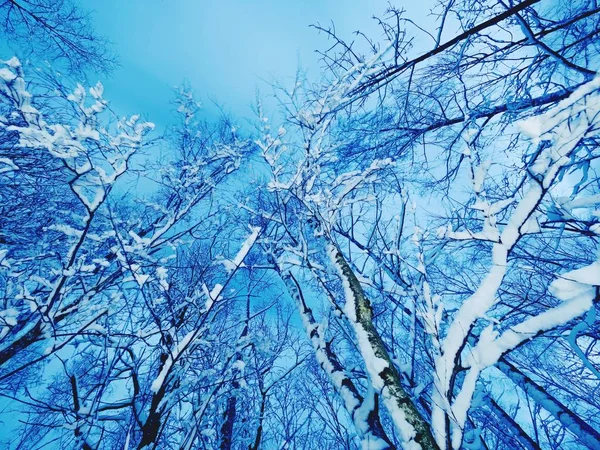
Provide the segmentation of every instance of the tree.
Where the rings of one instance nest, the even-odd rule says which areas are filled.
[[[304,139],[305,156],[297,156],[296,172],[281,182],[281,163],[273,164],[283,151],[270,150],[274,177],[271,188],[291,190],[317,220],[317,234],[327,236],[333,228],[346,243],[338,244],[339,267],[348,274],[362,266],[363,284],[379,278],[381,295],[413,314],[407,330],[414,337],[415,315],[433,339],[428,351],[434,370],[433,427],[439,447],[460,448],[467,432],[470,439],[480,434],[477,423],[469,423],[468,410],[479,383],[480,363],[485,359],[491,365],[544,330],[573,327],[573,320],[594,309],[597,302],[594,253],[597,224],[585,211],[574,217],[571,201],[582,207],[595,204],[597,179],[591,180],[589,169],[594,166],[597,124],[593,62],[596,11],[583,4],[555,11],[551,21],[541,18],[549,12],[532,10],[533,2],[500,6],[503,12],[488,7],[489,20],[476,20],[458,5],[448,4],[441,17],[456,13],[466,31],[442,45],[439,31],[433,50],[411,59],[407,55],[407,31],[399,11],[389,11],[395,23],[381,22],[390,44],[381,51],[371,42],[375,54],[366,58],[327,29],[335,44],[325,56],[334,80],[316,92],[310,92],[294,112],[294,100],[284,102],[293,124],[302,130],[298,134],[318,136]],[[339,161],[368,175],[379,157],[394,157],[400,189],[390,195],[379,187],[367,201],[357,193],[346,213],[340,213],[336,182],[362,179],[332,168]],[[417,230],[412,235],[419,249],[412,265],[401,240],[387,234],[394,222],[383,211],[394,208],[403,192],[423,193],[423,186],[435,194],[422,196],[451,215],[438,218],[415,204]],[[566,419],[561,422],[579,442],[593,449],[597,444],[597,434],[581,420]],[[546,113],[523,124],[527,135],[533,133],[534,146],[517,134],[505,140],[501,136],[516,118],[539,113],[538,106],[551,105]],[[579,285],[551,281],[557,275],[580,285],[586,293],[569,305],[561,289],[570,290]],[[557,198],[557,191],[571,193],[557,202],[568,204],[570,219],[563,218],[546,199]],[[516,26],[525,37],[513,32],[499,45],[493,27]],[[507,248],[510,260],[494,260],[491,270],[481,259],[491,246],[496,259]],[[556,274],[557,261],[547,253],[549,248],[559,249],[559,267],[576,271]],[[557,51],[539,39],[551,35],[562,47]],[[341,249],[347,248],[357,262],[346,266]],[[504,361],[498,365],[514,380],[526,380],[508,369]],[[497,74],[485,67],[502,62],[507,68]],[[565,406],[554,417],[578,417]],[[579,366],[596,371],[588,357],[580,358]],[[535,383],[528,379],[523,389],[535,392]],[[501,101],[513,92],[517,101]],[[578,223],[572,228],[551,222]],[[473,197],[464,196],[465,188],[474,191]],[[393,281],[395,294],[385,293]],[[544,403],[548,410],[561,403]],[[529,435],[520,440],[531,447]],[[394,236],[405,237],[401,226]],[[576,47],[580,53],[565,59]],[[280,149],[280,143],[262,147]],[[567,172],[576,180],[565,182]],[[409,300],[393,300],[394,294]],[[500,404],[490,402],[493,412]]]
[[[548,4],[541,0],[517,2],[476,1],[439,3],[434,11],[438,22],[427,30],[393,7],[379,21],[384,38],[381,44],[362,34],[351,44],[330,29],[318,27],[335,44],[322,54],[326,71],[317,85],[298,77],[291,90],[275,87],[283,119],[275,125],[259,102],[256,133],[241,133],[229,116],[209,124],[198,119],[200,105],[187,85],[175,95],[179,121],[165,136],[149,138],[150,125],[135,116],[121,120],[110,111],[99,84],[89,90],[44,71],[29,85],[17,58],[0,66],[1,209],[0,260],[2,298],[0,364],[1,394],[23,421],[21,436],[8,443],[16,449],[58,445],[62,448],[249,448],[506,449],[597,448],[600,444],[597,391],[600,376],[596,314],[600,298],[598,138],[600,123],[600,80],[597,75],[598,7],[586,1]]]
[[[27,53],[26,57],[32,57],[39,62],[51,61],[56,65],[58,61],[70,74],[84,75],[86,70],[92,69],[98,72],[109,72],[116,65],[116,59],[111,51],[109,43],[94,31],[89,13],[82,10],[77,4],[70,0],[3,0],[0,4],[0,32],[6,37],[6,41],[13,47],[13,52],[18,49]]]

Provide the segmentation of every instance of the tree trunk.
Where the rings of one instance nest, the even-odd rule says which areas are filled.
[[[320,367],[325,373],[339,395],[346,410],[352,419],[356,430],[362,441],[363,445],[367,446],[376,441],[378,446],[382,450],[395,450],[396,448],[387,435],[380,421],[376,401],[373,409],[368,412],[366,423],[362,421],[359,413],[365,399],[359,392],[352,380],[347,376],[346,371],[330,344],[326,342],[319,326],[315,321],[312,311],[306,304],[302,291],[298,282],[292,274],[288,272],[282,273],[281,268],[276,265],[278,273],[284,282],[290,296],[295,300],[306,332],[312,344]]]
[[[373,324],[373,313],[371,305],[353,271],[338,248],[331,244],[329,251],[333,261],[337,268],[346,292],[346,312],[354,315],[347,318],[352,322],[359,348],[374,387],[379,390],[386,406],[404,441],[403,448],[415,448],[415,443],[425,450],[438,450],[439,448],[433,437],[429,425],[421,415],[402,385],[400,376],[391,359],[379,334]]]
[[[220,450],[231,450],[233,429],[235,421],[237,398],[233,395],[228,398],[226,408],[223,416],[224,420],[221,429],[221,437]]]
[[[600,433],[595,430],[572,411],[517,368],[504,357],[499,359],[496,367],[501,371],[537,403],[549,413],[553,415],[566,429],[579,439],[581,443],[591,449],[600,449]]]
[[[525,450],[542,450],[539,446],[521,427],[500,405],[498,405],[494,399],[490,398],[488,404],[490,408],[495,414],[499,418],[499,422],[507,427],[509,431],[521,445]]]

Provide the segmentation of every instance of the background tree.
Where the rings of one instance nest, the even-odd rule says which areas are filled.
[[[109,43],[94,31],[89,13],[85,11],[76,3],[70,0],[3,0],[0,4],[0,32],[14,51],[24,51],[22,58],[33,58],[39,63],[50,62],[61,65],[71,74],[84,75],[86,70],[106,73],[113,69],[116,64],[116,58],[112,51]]]
[[[240,133],[233,119],[224,116],[212,124],[198,120],[199,105],[186,85],[175,95],[179,121],[164,137],[149,139],[150,124],[134,116],[120,120],[110,109],[99,84],[89,89],[43,70],[27,84],[24,69],[15,57],[0,66],[0,196],[0,286],[3,301],[0,316],[0,393],[23,424],[9,439],[10,448],[280,448],[485,448],[596,448],[600,443],[596,389],[600,386],[596,317],[600,290],[598,146],[600,84],[598,76],[598,9],[594,2],[497,1],[439,2],[429,29],[392,8],[379,21],[384,37],[380,43],[362,34],[351,44],[324,27],[319,27],[335,44],[322,54],[326,69],[319,83],[311,84],[298,77],[292,89],[276,88],[283,120],[274,124],[260,103],[255,135]],[[67,20],[60,27],[51,20],[77,17],[66,2],[4,2],[5,28],[17,37],[40,18],[49,28],[35,31],[58,39],[30,49],[39,55],[66,55],[62,33],[91,55],[97,50],[84,37],[92,31]],[[101,60],[99,54],[69,69],[75,75]]]

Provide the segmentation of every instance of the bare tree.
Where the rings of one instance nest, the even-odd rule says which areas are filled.
[[[0,4],[0,31],[14,51],[24,51],[23,57],[33,57],[39,62],[63,63],[68,73],[82,75],[89,69],[99,72],[109,72],[116,64],[116,58],[110,49],[109,43],[94,31],[89,12],[84,11],[77,4],[70,0],[3,0]]]

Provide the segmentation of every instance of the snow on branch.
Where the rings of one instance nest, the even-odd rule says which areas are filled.
[[[597,295],[597,287],[600,274],[598,262],[563,275],[550,286],[549,291],[564,302],[560,305],[528,319],[497,336],[493,325],[488,326],[481,334],[477,343],[467,356],[468,371],[458,392],[454,394],[454,375],[471,331],[479,319],[485,319],[487,313],[497,302],[497,293],[507,273],[511,251],[531,228],[528,224],[539,210],[539,205],[549,192],[562,169],[570,162],[583,140],[597,135],[600,123],[600,76],[575,91],[572,95],[541,115],[527,119],[519,124],[520,129],[531,138],[539,150],[530,167],[530,180],[521,199],[512,198],[499,202],[499,207],[481,207],[487,220],[484,232],[493,243],[492,250],[491,267],[473,294],[463,302],[451,321],[435,362],[435,389],[432,403],[433,411],[433,427],[436,440],[441,446],[446,440],[444,421],[447,413],[451,420],[451,439],[453,448],[460,449],[466,419],[480,372],[497,361],[500,356],[540,332],[566,323],[588,311]],[[517,202],[503,229],[489,219],[492,213],[513,203]],[[479,233],[443,231],[440,235],[450,238],[467,239],[480,239]],[[482,180],[474,180],[476,195],[480,194]],[[541,141],[549,141],[550,145],[542,145]]]

